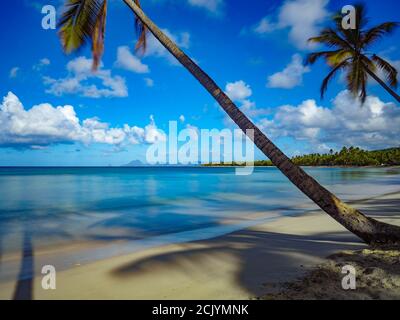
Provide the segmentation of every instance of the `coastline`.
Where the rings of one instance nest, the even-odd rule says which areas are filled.
[[[327,215],[318,210],[304,215],[293,217],[285,217],[212,239],[165,245],[97,261],[75,265],[68,269],[57,272],[57,290],[42,290],[40,276],[35,277],[31,283],[33,288],[32,295],[33,299],[251,299],[281,290],[284,282],[295,280],[311,270],[317,265],[327,261],[326,257],[344,250],[359,250],[367,247]],[[394,193],[351,202],[366,213],[388,223],[399,224],[400,190]],[[0,299],[12,299],[18,281],[0,282]]]
[[[392,165],[372,166],[355,166],[351,165],[347,166],[338,166],[340,165],[332,166],[310,166],[302,165],[299,167],[306,168],[329,168],[358,169],[378,168],[393,169],[400,169],[400,165]],[[212,165],[214,166],[203,165],[198,167],[209,168],[237,168],[244,167],[244,164],[243,166],[233,165]],[[255,168],[275,168],[277,167],[273,165],[269,166],[260,166],[254,165]]]

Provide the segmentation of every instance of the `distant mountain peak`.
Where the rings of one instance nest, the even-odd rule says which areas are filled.
[[[144,164],[142,161],[138,160],[134,160],[130,162],[127,164],[123,166],[128,167],[138,167],[147,166],[147,164]]]

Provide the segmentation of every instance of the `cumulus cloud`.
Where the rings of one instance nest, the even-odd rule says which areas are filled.
[[[316,45],[308,43],[309,38],[318,34],[322,24],[329,15],[329,13],[326,7],[329,1],[330,0],[286,0],[279,9],[276,21],[269,16],[263,18],[253,29],[256,34],[263,35],[273,32],[277,30],[288,29],[289,31],[289,37],[293,45],[300,49],[311,49]]]
[[[252,118],[256,118],[262,115],[264,115],[269,111],[263,108],[257,108],[256,103],[249,98],[252,96],[252,90],[250,86],[244,80],[239,80],[239,81],[227,83],[225,88],[225,92],[238,106],[248,117]],[[224,124],[228,127],[232,126],[233,122],[228,115],[224,115]]]
[[[73,107],[69,105],[54,107],[47,103],[36,105],[30,109],[26,110],[16,95],[10,92],[4,97],[3,102],[0,106],[0,146],[4,147],[25,148],[39,149],[53,144],[72,143],[78,142],[83,144],[98,143],[117,146],[144,143],[150,144],[165,139],[165,134],[157,128],[153,115],[150,119],[150,124],[143,128],[126,124],[122,127],[113,127],[97,118],[90,118],[81,121],[77,116]]]
[[[367,148],[381,148],[395,146],[399,146],[400,124],[400,108],[392,103],[385,103],[377,97],[371,96],[367,98],[364,106],[347,91],[341,91],[334,100],[331,108],[318,106],[315,100],[307,100],[296,106],[286,105],[277,108],[274,116],[270,119],[261,119],[258,123],[261,129],[273,138],[284,137],[290,137],[299,140],[306,140],[315,145],[327,145],[340,147],[344,145],[349,146],[357,146]]]
[[[278,88],[289,89],[293,88],[302,84],[303,80],[303,74],[310,72],[310,68],[303,65],[302,58],[299,54],[292,55],[292,60],[290,64],[286,66],[284,70],[276,73],[268,77],[267,87],[274,88]]]
[[[128,97],[128,90],[124,78],[112,75],[110,70],[103,69],[103,65],[100,65],[99,70],[92,72],[92,60],[81,56],[69,62],[66,68],[68,72],[67,78],[54,79],[50,77],[44,77],[44,84],[48,86],[46,93],[52,94],[57,96],[61,96],[65,94],[77,94],[86,97],[94,98],[109,97]],[[101,81],[101,86],[98,86],[90,82],[90,80]]]
[[[185,116],[184,115],[180,115],[179,120],[182,124],[183,123],[185,122]]]
[[[227,84],[225,90],[226,94],[234,101],[243,101],[245,100],[252,95],[252,91],[249,85],[244,82],[243,80],[238,80],[240,81],[232,82]]]
[[[144,74],[145,73],[149,73],[150,71],[149,67],[145,64],[142,63],[140,59],[136,56],[132,54],[128,46],[120,46],[117,50],[117,60],[115,64],[118,67],[132,72]]]

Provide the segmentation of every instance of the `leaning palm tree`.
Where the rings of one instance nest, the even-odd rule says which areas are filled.
[[[322,186],[302,169],[297,166],[256,127],[213,80],[169,38],[148,18],[142,10],[138,0],[122,0],[134,13],[139,34],[136,49],[146,50],[146,32],[151,32],[154,36],[204,87],[214,98],[244,133],[252,132],[251,138],[259,149],[287,176],[290,181],[327,213],[350,231],[369,244],[400,244],[400,227],[389,225],[367,217],[357,210],[344,203]],[[64,50],[68,53],[77,50],[87,42],[91,42],[93,54],[93,66],[95,70],[98,66],[104,49],[104,37],[107,8],[107,0],[66,0],[66,10],[59,23],[59,33]]]
[[[334,28],[327,28],[322,31],[319,36],[309,38],[309,42],[323,44],[332,49],[328,51],[322,51],[309,54],[306,61],[310,64],[314,64],[319,58],[324,58],[331,68],[327,76],[323,81],[320,89],[322,99],[327,90],[329,82],[339,71],[343,71],[346,76],[347,87],[349,91],[360,98],[363,104],[365,102],[367,95],[366,87],[368,82],[369,76],[375,80],[400,103],[400,96],[393,90],[397,88],[398,82],[397,77],[399,72],[389,62],[376,54],[368,52],[369,47],[386,35],[392,34],[400,24],[396,22],[385,22],[368,29],[366,27],[368,20],[366,16],[366,10],[364,5],[360,4],[355,6],[356,12],[356,18],[355,29],[343,29],[342,24],[343,15],[338,14],[333,17]],[[387,84],[375,73],[380,70],[386,78]]]

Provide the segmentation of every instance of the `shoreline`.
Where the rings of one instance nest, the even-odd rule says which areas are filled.
[[[385,169],[400,169],[400,165],[369,166],[310,166],[300,165],[300,167],[305,168],[327,168],[356,169],[369,169],[367,168],[378,169],[380,168]],[[204,165],[200,167],[207,168],[238,168],[245,167],[245,165],[241,166],[237,165],[214,165],[212,166]],[[276,166],[273,165],[269,166],[260,166],[254,165],[255,168],[275,168],[279,170]]]
[[[68,269],[57,272],[57,290],[47,290],[41,289],[41,276],[36,276],[31,282],[33,289],[31,293],[33,299],[231,299],[252,299],[279,290],[281,283],[294,280],[302,276],[317,265],[326,262],[326,257],[344,250],[359,250],[367,247],[327,215],[318,210],[304,215],[278,218],[274,221],[254,226],[210,239],[164,245],[87,263],[77,263]],[[390,223],[399,224],[400,190],[398,192],[353,202],[366,214]],[[0,283],[0,299],[12,299],[17,283],[15,280]],[[34,258],[40,257],[39,251]]]
[[[77,169],[81,168],[86,169],[108,169],[106,168],[114,169],[119,168],[123,169],[136,168],[167,168],[165,169],[172,168],[176,169],[179,168],[229,168],[229,167],[236,168],[245,167],[245,165],[207,165],[199,164],[197,165],[158,165],[128,166],[65,166],[0,166],[0,169],[64,169]],[[353,166],[355,165],[343,166],[338,165],[332,166],[313,166],[299,165],[300,167],[309,168],[376,168],[389,169],[391,168],[396,169],[400,168],[400,165],[388,165],[372,166],[374,165],[366,166]],[[275,168],[279,170],[276,166],[272,165],[268,166],[263,165],[263,166],[254,165],[254,167],[265,168]]]

